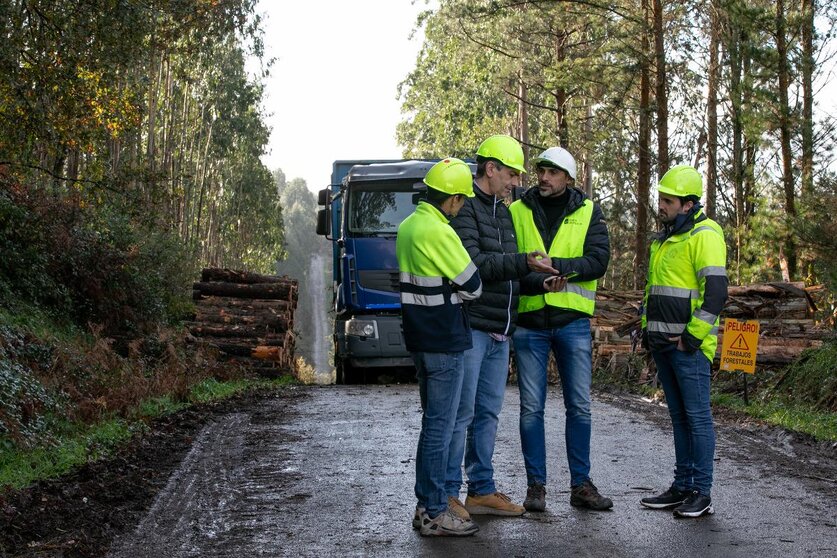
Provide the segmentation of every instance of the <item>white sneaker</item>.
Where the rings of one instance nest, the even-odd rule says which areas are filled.
[[[477,532],[479,528],[473,521],[462,519],[449,510],[447,510],[435,518],[430,518],[424,510],[421,515],[420,535],[424,536],[471,536]]]
[[[421,529],[422,517],[420,517],[424,514],[425,508],[417,504],[412,522],[413,529]]]

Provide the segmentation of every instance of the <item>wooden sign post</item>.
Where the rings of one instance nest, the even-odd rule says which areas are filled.
[[[726,317],[724,321],[724,330],[721,355],[720,370],[737,371],[744,373],[744,396],[745,404],[749,405],[746,374],[755,374],[755,368],[759,332],[759,322],[755,320],[741,321]]]

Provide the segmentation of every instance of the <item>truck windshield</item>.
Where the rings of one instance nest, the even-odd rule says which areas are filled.
[[[395,235],[401,222],[414,211],[420,193],[413,189],[413,182],[387,182],[370,184],[353,184],[349,190],[348,199],[348,229],[351,234],[362,236],[384,236]]]

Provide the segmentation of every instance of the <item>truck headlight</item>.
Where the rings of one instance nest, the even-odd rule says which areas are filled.
[[[354,336],[366,338],[371,338],[378,339],[377,325],[374,320],[351,319],[345,323],[345,332],[347,336]]]

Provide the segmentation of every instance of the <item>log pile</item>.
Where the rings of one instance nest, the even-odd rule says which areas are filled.
[[[722,315],[716,362],[720,359],[720,349],[722,345],[724,318],[734,318],[742,320],[759,320],[760,332],[757,354],[757,367],[765,367],[783,365],[794,361],[805,349],[820,346],[823,339],[832,334],[827,327],[818,326],[813,317],[816,310],[816,305],[810,293],[819,287],[806,287],[800,282],[729,286],[729,296]],[[596,313],[591,322],[594,340],[594,366],[618,370],[637,365],[629,356],[635,352],[644,353],[641,347],[635,346],[639,339],[636,335],[640,322],[638,311],[643,295],[642,291],[611,291],[600,289],[597,295]]]
[[[271,276],[235,270],[215,268],[207,268],[202,271],[201,281],[193,284],[193,299],[197,308],[193,321],[187,323],[189,333],[196,339],[216,346],[226,360],[252,369],[262,376],[275,377],[285,374],[295,374],[293,321],[298,295],[298,283],[287,277]]]

